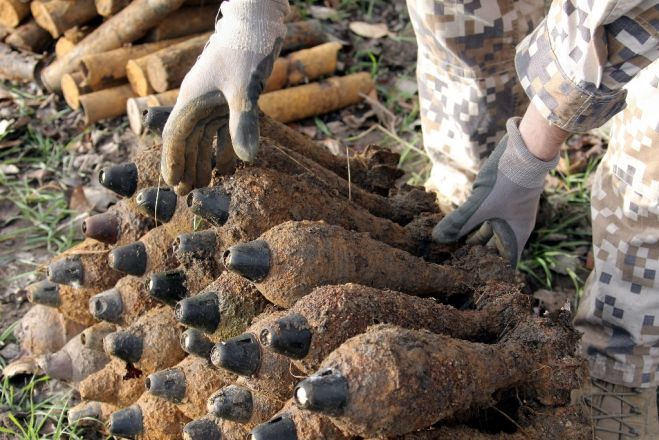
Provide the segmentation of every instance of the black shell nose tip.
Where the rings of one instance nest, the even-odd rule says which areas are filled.
[[[267,243],[262,240],[257,240],[249,242],[237,244],[229,248],[224,255],[224,263],[227,269],[240,275],[253,282],[259,282],[265,279],[270,271],[271,263],[271,257],[270,250]]]
[[[211,352],[211,361],[216,367],[225,369],[242,376],[253,376],[257,371],[261,363],[260,347],[254,336],[250,334],[244,334],[215,345]]]
[[[112,166],[102,169],[99,175],[99,183],[103,186],[119,195],[126,197],[131,197],[137,189],[138,179],[138,169],[136,164],[132,162]]]
[[[252,440],[298,440],[295,423],[289,417],[281,416],[273,419],[256,427],[252,431]]]
[[[342,414],[348,399],[348,383],[344,376],[337,371],[326,369],[304,380],[297,385],[294,391],[294,398],[297,405],[304,409],[321,413],[332,416],[338,416]]]

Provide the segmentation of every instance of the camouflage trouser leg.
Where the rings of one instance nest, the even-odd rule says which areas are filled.
[[[529,101],[517,78],[514,62],[515,46],[542,21],[544,10],[544,0],[408,0],[407,4],[417,37],[418,49],[417,77],[419,86],[420,104],[425,148],[433,163],[432,174],[427,186],[438,193],[442,205],[461,204],[471,191],[471,185],[480,167],[481,161],[487,158],[505,132],[505,123],[509,117],[523,114]]]
[[[659,382],[659,129],[659,61],[655,61],[637,76],[628,86],[627,108],[614,117],[609,148],[595,176],[592,199],[593,233],[595,268],[588,281],[575,321],[577,328],[584,333],[582,344],[584,354],[589,358],[592,376],[617,384],[638,387],[656,386]]]

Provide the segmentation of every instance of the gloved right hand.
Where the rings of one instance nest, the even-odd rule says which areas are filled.
[[[217,135],[217,156],[224,155],[232,149],[241,160],[252,161],[257,153],[259,137],[258,110],[258,99],[271,73],[274,62],[278,56],[286,33],[285,18],[289,12],[288,0],[231,0],[223,3],[221,7],[222,17],[203,52],[183,81],[176,104],[163,130],[163,153],[161,161],[161,173],[166,183],[174,188],[181,196],[194,188],[206,186],[210,181],[214,156],[212,149],[213,138]]]
[[[483,165],[474,183],[471,196],[457,209],[440,221],[433,231],[433,239],[440,243],[451,243],[470,233],[480,226],[480,230],[470,238],[470,243],[483,244],[493,241],[501,255],[515,267],[520,258],[523,249],[535,225],[539,201],[547,174],[557,166],[559,156],[548,162],[539,159],[529,152],[518,129],[520,118],[511,118],[507,123],[507,132],[491,155]]]

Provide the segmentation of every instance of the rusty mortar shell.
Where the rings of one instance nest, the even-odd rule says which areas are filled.
[[[149,311],[124,330],[109,334],[104,339],[104,348],[106,353],[111,356],[116,357],[130,363],[145,374],[150,374],[156,371],[175,365],[184,358],[185,354],[179,344],[180,331],[169,309],[160,307]]]
[[[187,278],[185,272],[180,270],[172,270],[168,271],[151,274],[149,279],[148,290],[150,296],[159,302],[171,306],[175,306],[177,302],[181,301],[187,296],[188,292],[186,285]]]
[[[250,242],[240,243],[230,247],[224,254],[224,264],[227,269],[242,276],[248,280],[256,283],[262,281],[268,276],[271,266],[271,253],[268,244],[265,240],[255,240]]]
[[[84,288],[76,288],[72,286],[58,284],[45,280],[27,287],[28,295],[28,300],[34,304],[38,304],[49,307],[57,308],[66,318],[74,321],[86,326],[94,324],[94,320],[90,314],[84,309],[84,303],[90,295],[96,292],[94,289]]]
[[[183,440],[222,440],[223,438],[221,430],[217,423],[207,417],[202,419],[194,420],[186,424],[183,429]]]
[[[193,328],[189,328],[182,333],[180,342],[183,350],[187,353],[191,355],[205,359],[210,359],[210,353],[215,344],[202,332]]]
[[[125,244],[137,240],[149,230],[153,228],[155,224],[153,220],[144,215],[136,209],[132,200],[125,199],[110,207],[107,212],[87,217],[82,224],[82,232],[88,238],[107,244]]]
[[[259,339],[262,345],[279,354],[295,359],[300,359],[305,357],[308,353],[311,345],[312,335],[308,322],[302,315],[296,314],[291,314],[275,321],[272,325],[265,328],[260,332]]]
[[[184,416],[173,404],[146,393],[144,393],[134,404],[111,414],[108,425],[110,434],[121,437],[138,438],[145,440],[169,440],[180,439],[183,427],[190,419]]]
[[[318,373],[298,384],[295,393],[296,403],[305,409],[330,415],[334,424],[346,433],[366,438],[397,436],[429,426],[463,411],[491,405],[492,396],[496,391],[535,381],[538,370],[560,368],[565,357],[571,357],[577,344],[578,337],[573,329],[561,322],[535,318],[531,315],[520,321],[496,344],[474,343],[424,331],[404,329],[389,325],[374,326],[364,333],[348,340],[326,358]],[[335,391],[344,380],[348,391]],[[397,414],[394,419],[385,414]],[[405,386],[391,386],[394,382]]]
[[[99,184],[121,196],[128,197],[132,197],[136,191],[138,186],[138,168],[135,162],[128,162],[123,164],[115,165],[108,167],[102,169],[99,174]]]
[[[81,332],[85,327],[85,325],[68,319],[56,309],[50,307],[39,305],[33,305],[20,320],[18,326],[14,332],[15,336],[20,342],[21,349],[26,353],[35,356],[53,353],[59,350],[71,339]]]
[[[251,376],[257,373],[260,363],[260,355],[261,351],[258,341],[254,335],[247,333],[219,343],[215,345],[211,352],[211,361],[216,367],[225,369],[241,376]]]
[[[104,368],[89,376],[78,384],[77,388],[82,398],[89,401],[98,401],[119,406],[127,406],[133,404],[141,395],[144,391],[144,387],[145,375],[139,370],[119,359],[113,358]]]
[[[116,326],[113,324],[105,322],[100,322],[82,331],[79,336],[81,344],[87,349],[95,351],[103,352],[103,340],[105,336],[116,331]]]
[[[74,255],[52,262],[47,268],[47,274],[48,280],[54,283],[77,286],[83,285],[85,272],[81,259],[79,255]]]
[[[174,367],[156,372],[148,376],[145,382],[146,390],[153,395],[176,404],[181,412],[187,417],[194,419],[207,414],[207,398],[215,390],[235,381],[236,376],[227,372],[213,368],[206,360],[197,357],[189,356],[184,359]]]
[[[80,338],[73,338],[61,349],[54,353],[44,355],[38,358],[38,363],[42,370],[49,376],[62,381],[78,383],[87,377],[103,368],[110,361],[105,353],[89,349],[83,346]]]
[[[121,227],[119,218],[113,214],[108,212],[87,217],[82,224],[82,231],[85,237],[99,241],[108,244],[115,244],[119,239],[121,235]]]
[[[147,283],[148,278],[139,278],[132,276],[126,276],[118,281],[114,288],[102,292],[90,298],[88,304],[89,312],[95,319],[117,324],[123,326],[129,326],[141,316],[158,305],[157,301],[147,294]]]
[[[528,296],[523,294],[513,285],[498,282],[488,284],[483,291],[479,290],[475,295],[479,298],[479,310],[458,310],[448,305],[440,304],[428,298],[420,298],[389,290],[384,290],[353,284],[317,287],[308,295],[302,298],[282,317],[263,329],[259,336],[260,343],[267,349],[262,353],[262,358],[267,357],[270,350],[296,360],[294,364],[308,375],[318,369],[323,360],[335,349],[348,339],[362,333],[374,323],[391,324],[410,329],[424,329],[456,338],[478,342],[494,340],[518,319],[526,317],[530,308]]]
[[[171,188],[165,187],[154,187],[144,189],[137,194],[136,201],[138,208],[144,213],[150,217],[155,219],[159,222],[169,222],[175,214],[177,206],[177,195]]]
[[[195,189],[187,195],[186,201],[188,206],[192,212],[212,224],[219,227],[223,226],[227,221],[229,217],[231,199],[229,195],[221,185],[215,187],[211,187]]]
[[[84,401],[69,409],[67,416],[69,424],[76,424],[79,426],[95,426],[100,427],[106,422],[111,414],[119,409],[117,406],[101,402],[91,401]]]
[[[236,383],[225,387],[212,394],[208,399],[207,409],[210,415],[244,425],[249,429],[270,419],[283,405],[283,401],[272,398],[264,394],[255,392],[249,389],[240,377]]]
[[[78,288],[88,288],[100,291],[111,287],[121,278],[122,274],[108,267],[107,260],[110,249],[107,245],[92,239],[85,240],[68,250],[54,257],[47,266],[47,277],[49,281]]]
[[[61,304],[61,298],[59,294],[59,285],[47,280],[42,281],[28,286],[28,300],[34,304],[40,304],[49,307],[58,308]]]
[[[161,136],[165,125],[173,108],[169,106],[156,106],[154,107],[149,107],[144,111],[143,122],[144,129],[149,131],[159,136]]]
[[[419,296],[428,296],[445,300],[455,295],[472,293],[473,275],[457,268],[429,263],[422,259],[373,239],[366,234],[351,232],[340,227],[320,222],[301,221],[283,223],[271,229],[256,240],[232,246],[224,255],[225,264],[228,269],[254,282],[258,290],[272,303],[284,308],[292,307],[296,301],[311,292],[313,288],[323,285],[352,282],[379,288],[388,288]],[[414,271],[408,269],[414,267]]]
[[[231,177],[223,180],[218,186],[196,190],[188,195],[188,205],[213,224],[223,226],[227,236],[240,241],[253,240],[271,228],[286,221],[299,220],[324,221],[353,231],[369,233],[372,238],[419,256],[430,257],[436,260],[443,255],[448,255],[450,247],[433,243],[431,235],[432,228],[442,217],[434,215],[434,221],[416,221],[408,227],[404,227],[390,220],[376,216],[359,206],[337,197],[316,180],[307,176],[285,174],[272,169],[251,167],[237,170]],[[214,213],[210,213],[211,208],[204,209],[204,204],[213,207]]]
[[[332,422],[329,418],[320,414],[307,411],[301,409],[290,399],[270,420],[258,426],[252,430],[254,440],[305,439],[347,440],[355,437],[344,435]]]
[[[259,316],[253,325],[249,327],[245,333],[237,337],[216,344],[211,353],[211,361],[216,367],[226,369],[243,377],[247,387],[254,391],[265,394],[279,400],[285,400],[290,396],[297,381],[295,377],[301,372],[284,356],[263,349],[258,341],[258,336],[264,328],[282,316],[284,312],[266,312]]]
[[[231,338],[243,333],[255,317],[264,311],[268,303],[252,284],[240,276],[230,272],[225,272],[212,283],[205,288],[200,294],[182,300],[175,306],[175,317],[180,323],[197,329],[206,333],[214,339],[218,340]]]

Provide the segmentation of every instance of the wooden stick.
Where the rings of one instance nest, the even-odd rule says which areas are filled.
[[[218,10],[218,4],[208,6],[200,6],[186,7],[174,12],[164,19],[146,35],[146,41],[159,41],[197,34],[213,30]]]
[[[50,43],[52,39],[49,33],[38,25],[34,20],[31,20],[20,26],[6,38],[5,42],[9,45],[17,49],[37,53],[41,53]]]
[[[103,119],[111,118],[125,114],[127,100],[135,96],[129,84],[124,85],[102,90],[84,95],[80,96],[79,100],[85,116],[85,123],[88,125]]]
[[[41,57],[31,53],[13,51],[10,47],[4,44],[0,43],[0,78],[2,79],[26,82],[35,80],[35,72]]]
[[[95,0],[95,7],[98,14],[104,17],[108,17],[113,15],[118,12],[129,4],[132,0]]]
[[[130,126],[134,133],[138,135],[142,134],[144,128],[143,125],[144,112],[150,107],[165,106],[172,106],[175,104],[179,91],[177,88],[176,89],[159,94],[149,95],[142,97],[131,98],[127,101],[126,110]]]
[[[207,33],[194,38],[189,39],[173,46],[161,50],[147,56],[145,61],[147,70],[148,81],[156,92],[161,93],[179,86],[187,73],[194,64],[202,51],[211,34]]]
[[[148,56],[128,61],[126,65],[126,73],[127,79],[133,90],[137,96],[146,96],[155,92],[149,81],[147,75],[147,68],[146,63]]]
[[[128,61],[142,57],[182,41],[185,39],[175,39],[152,43],[120,48],[105,52],[88,54],[80,59],[80,67],[85,79],[87,85],[93,86],[109,79],[120,79],[126,77],[126,65]]]
[[[64,57],[56,61],[42,71],[41,78],[42,83],[51,91],[60,91],[61,76],[75,70],[81,57],[90,53],[106,51],[121,47],[142,37],[148,29],[154,26],[167,15],[180,7],[184,0],[135,0],[130,4],[106,21],[82,41],[70,52]]]
[[[264,92],[268,92],[282,89],[288,86],[302,83],[308,80],[313,80],[332,73],[336,70],[338,50],[342,47],[340,43],[333,42],[292,53],[287,58],[280,58],[275,62],[272,73],[265,87]]]
[[[64,32],[64,34],[57,41],[55,47],[56,57],[61,58],[73,50],[74,46],[81,41],[94,30],[94,27],[88,26],[81,27],[76,26]]]
[[[7,26],[12,28],[18,26],[21,21],[30,13],[30,3],[20,0],[0,0],[0,24]]]
[[[64,98],[67,103],[72,109],[77,110],[80,106],[79,100],[80,96],[111,87],[115,87],[124,83],[124,81],[118,80],[109,80],[90,86],[84,81],[84,75],[80,72],[74,72],[69,74],[65,74],[62,78],[62,82],[61,87]]]
[[[334,77],[322,82],[305,85],[263,94],[259,100],[259,106],[265,114],[278,121],[285,123],[319,115],[340,109],[358,103],[363,99],[361,94],[368,94],[373,90],[375,85],[369,73],[359,73],[343,77]]]
[[[293,22],[287,24],[287,33],[282,50],[285,51],[293,51],[315,46],[320,45],[328,40],[319,20],[306,20],[304,21]]]
[[[31,3],[32,14],[35,20],[41,27],[45,29],[55,38],[61,35],[67,30],[76,26],[84,24],[94,18],[97,14],[94,4],[94,0],[36,0]]]
[[[205,34],[205,38],[199,37],[155,53],[149,56],[146,62],[148,81],[156,92],[163,92],[178,87],[189,70],[193,66],[207,41],[209,34]],[[284,50],[290,50],[317,45],[325,41],[325,35],[320,24],[317,20],[309,20],[303,22],[289,23],[287,35],[284,42]]]

